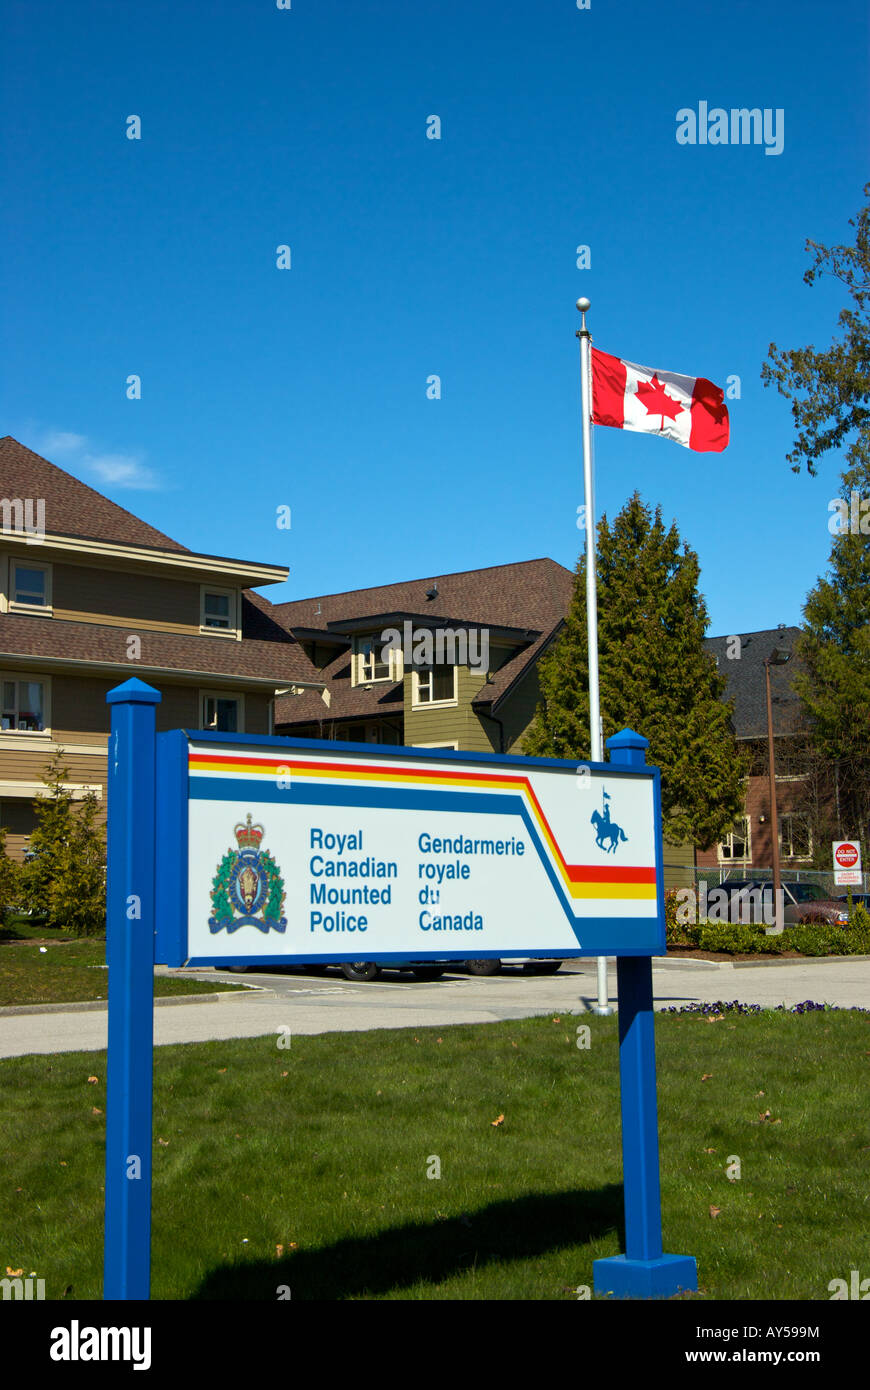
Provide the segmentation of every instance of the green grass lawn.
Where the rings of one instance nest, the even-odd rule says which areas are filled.
[[[0,944],[0,1006],[106,1000],[109,974],[105,965],[105,939],[77,939],[41,926],[29,927],[16,924],[13,937],[7,929]],[[155,996],[202,994],[245,987],[174,977],[156,976],[154,986]],[[45,943],[45,953],[40,952],[37,941]]]
[[[289,1286],[293,1298],[574,1299],[578,1285],[592,1285],[592,1259],[623,1250],[616,1019],[568,1015],[487,1025],[294,1037],[290,1049],[278,1048],[275,1037],[155,1049],[153,1296],[165,1299],[275,1299],[280,1285]],[[870,1239],[870,1125],[866,1101],[870,1070],[870,1020],[866,1014],[829,1012],[794,1016],[769,1012],[758,1016],[657,1016],[664,1249],[697,1256],[702,1298],[829,1299],[828,1283],[866,1265]],[[84,1053],[0,1061],[0,1264],[45,1278],[47,1297],[97,1298],[101,1292],[105,1054]],[[576,1048],[579,1021],[591,1026],[591,1049]],[[736,1154],[743,1174],[730,1182],[724,1169]],[[434,1156],[440,1159],[441,1179],[426,1178]]]

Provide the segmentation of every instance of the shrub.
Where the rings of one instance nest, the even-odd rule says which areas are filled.
[[[7,832],[4,827],[0,827],[0,924],[9,909],[18,905],[20,869],[18,864],[9,857],[6,850],[6,840]]]
[[[678,895],[678,889],[671,889],[666,891],[664,896],[666,929],[666,944],[670,946],[697,945],[699,928],[696,923],[686,922],[678,922],[677,913],[679,906],[677,899]]]
[[[824,922],[816,921],[796,924],[786,928],[780,939],[784,949],[797,951],[808,956],[841,955],[850,954],[851,950],[846,931]]]
[[[768,936],[761,930],[749,924],[733,923],[704,923],[700,929],[698,943],[700,949],[713,952],[778,954],[782,948],[781,939],[774,936]]]
[[[870,911],[861,903],[853,905],[852,913],[849,919],[849,930],[856,930],[865,934],[870,935]]]

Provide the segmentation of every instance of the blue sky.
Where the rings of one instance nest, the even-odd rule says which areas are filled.
[[[792,474],[784,457],[792,442],[789,404],[759,381],[768,346],[828,345],[843,299],[836,283],[804,287],[805,241],[849,242],[866,175],[867,18],[853,0],[674,7],[600,0],[579,11],[574,0],[293,1],[288,11],[267,0],[232,3],[6,0],[3,78],[5,229],[2,433],[11,433],[195,550],[289,565],[290,581],[265,591],[274,601],[546,556],[573,568],[583,541],[575,519],[582,498],[576,296],[589,295],[595,345],[642,364],[741,383],[741,399],[730,401],[732,441],[725,454],[695,454],[670,442],[606,428],[595,431],[598,508],[613,516],[636,487],[697,550],[714,635],[793,623],[830,550],[827,501],[836,494],[841,460],[832,455],[815,479]],[[784,148],[676,144],[676,111],[699,105],[784,109]],[[291,246],[291,269],[276,269],[276,247]],[[142,140],[126,138],[128,115],[141,117]],[[276,508],[292,507],[292,529],[277,529]],[[576,246],[590,246],[591,270],[576,268]],[[141,376],[141,400],[127,400],[125,381]],[[426,139],[428,116],[441,117],[441,140]],[[430,375],[441,377],[441,400],[426,399]]]

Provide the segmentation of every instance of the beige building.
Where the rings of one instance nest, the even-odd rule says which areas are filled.
[[[91,787],[104,798],[109,709],[104,700],[108,691],[134,674],[159,689],[164,697],[157,709],[158,728],[187,727],[271,734],[276,694],[300,681],[322,686],[305,653],[271,617],[270,605],[250,589],[287,579],[285,567],[194,553],[9,437],[0,440],[0,821],[8,830],[8,848],[19,855],[34,825],[33,797],[44,790],[40,774],[57,751],[69,769],[69,785],[78,797]]]

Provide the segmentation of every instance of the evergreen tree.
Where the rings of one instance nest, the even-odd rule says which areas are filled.
[[[6,848],[7,831],[5,827],[0,826],[0,926],[2,924],[5,914],[10,908],[18,906],[19,876],[20,870],[18,864],[9,857]]]
[[[21,869],[22,900],[33,913],[47,916],[48,924],[82,935],[103,931],[105,922],[105,837],[99,818],[99,805],[93,793],[88,793],[78,811],[74,810],[72,794],[68,786],[69,771],[57,753],[42,776],[48,792],[33,801],[38,823],[30,838],[30,856]]]
[[[49,919],[75,936],[97,935],[105,931],[105,898],[106,848],[99,803],[93,792],[88,792],[70,818],[69,833],[57,856],[54,875],[49,894]]]
[[[708,620],[704,601],[698,590],[699,566],[696,554],[681,540],[675,524],[665,529],[659,506],[653,516],[636,491],[610,526],[605,515],[598,526],[597,573],[601,713],[605,740],[624,726],[632,727],[651,742],[647,760],[661,768],[665,835],[671,844],[693,841],[704,848],[726,835],[743,809],[745,770],[729,724],[733,708],[722,699],[726,683],[702,645]],[[582,760],[590,757],[585,555],[578,561],[571,607],[562,633],[540,664],[542,696],[534,724],[523,745],[525,753]]]
[[[30,837],[28,858],[22,867],[21,878],[23,905],[34,914],[49,916],[51,887],[58,870],[58,860],[61,847],[69,837],[72,811],[72,796],[66,784],[69,776],[68,768],[64,765],[60,754],[56,753],[41,777],[47,790],[34,801],[37,825]]]

